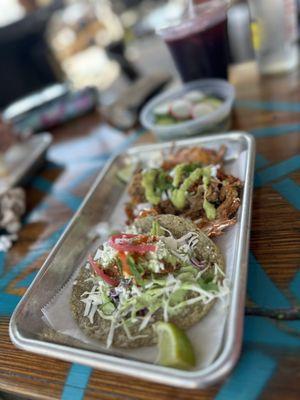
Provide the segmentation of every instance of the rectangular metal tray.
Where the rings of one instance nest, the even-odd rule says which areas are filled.
[[[10,322],[10,338],[17,347],[33,352],[116,372],[171,385],[189,388],[203,387],[216,382],[225,377],[235,365],[240,353],[242,338],[245,294],[247,275],[248,255],[255,149],[254,140],[252,136],[243,132],[231,132],[175,142],[136,146],[110,160],[96,180],[79,209],[73,218],[14,312]],[[131,357],[122,357],[103,351],[96,351],[90,346],[53,332],[46,335],[47,329],[43,320],[41,309],[63,286],[71,278],[75,265],[82,261],[91,242],[89,233],[97,222],[109,220],[114,214],[116,206],[124,194],[124,186],[116,178],[117,171],[129,162],[138,159],[151,160],[163,150],[169,150],[175,143],[176,147],[199,145],[217,149],[224,143],[228,149],[225,160],[225,165],[239,165],[244,186],[242,201],[234,234],[229,234],[233,244],[229,277],[232,290],[221,350],[215,360],[206,368],[188,372],[164,367],[136,360]]]
[[[19,184],[24,184],[40,165],[44,159],[47,151],[52,142],[52,135],[46,132],[34,135],[27,139],[10,147],[3,156],[3,161],[6,172],[6,175],[0,177],[0,190],[3,191]]]

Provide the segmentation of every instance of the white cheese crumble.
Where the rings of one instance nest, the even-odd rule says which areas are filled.
[[[163,270],[164,270],[164,265],[163,263],[159,261],[154,259],[150,259],[147,265],[147,268],[152,271],[156,273],[158,273]]]
[[[103,249],[97,249],[94,259],[95,261],[99,261],[102,267],[103,266],[105,268],[109,266],[114,262],[116,257],[118,253],[116,250],[111,247],[108,243],[104,243],[103,245]]]
[[[125,232],[125,233],[130,234],[139,234],[139,233],[135,225],[133,225],[126,227]]]
[[[150,255],[153,259],[153,256],[157,257],[158,260],[161,260],[165,258],[169,255],[169,252],[167,248],[165,243],[161,240],[159,240],[159,241],[155,243],[156,249],[156,251],[154,252],[149,252]]]
[[[148,252],[146,255],[147,264],[147,269],[148,269],[156,273],[158,273],[163,270],[164,270],[165,267],[163,262],[160,261],[166,258],[170,255],[165,243],[163,241],[159,240],[159,241],[155,243],[156,248],[156,252]]]

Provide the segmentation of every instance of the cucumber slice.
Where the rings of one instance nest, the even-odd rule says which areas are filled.
[[[176,124],[177,122],[177,121],[174,117],[170,116],[166,115],[168,116],[161,116],[156,118],[156,124],[159,125],[169,125]]]

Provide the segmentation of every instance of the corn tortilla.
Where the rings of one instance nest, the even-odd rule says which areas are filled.
[[[219,249],[211,240],[190,221],[184,219],[173,215],[162,215],[160,216],[143,218],[138,220],[134,223],[139,232],[146,234],[150,232],[153,220],[157,220],[161,226],[171,231],[175,238],[179,238],[190,232],[197,232],[199,241],[194,251],[210,264],[217,263],[223,271],[225,268],[224,261]],[[81,299],[81,295],[87,291],[91,291],[93,283],[86,280],[90,277],[91,272],[83,266],[77,278],[77,282],[73,287],[71,298],[71,309],[74,318],[83,332],[87,335],[102,342],[106,342],[107,337],[110,329],[111,322],[100,317],[98,313],[95,314],[93,324],[89,321],[88,317],[84,317],[84,312],[85,306]],[[162,310],[160,308],[153,316],[147,327],[140,332],[138,331],[140,323],[132,324],[129,329],[132,336],[143,335],[144,337],[133,340],[129,339],[123,327],[116,328],[114,335],[113,346],[123,348],[133,348],[147,346],[157,343],[157,337],[153,328],[155,322],[163,320]],[[187,329],[195,324],[199,321],[207,314],[214,303],[212,300],[209,304],[203,304],[199,302],[180,309],[178,313],[170,318],[170,321],[174,323],[179,327],[183,329]]]

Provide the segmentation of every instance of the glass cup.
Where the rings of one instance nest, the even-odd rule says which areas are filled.
[[[178,22],[169,26],[160,28],[157,32],[164,40],[170,51],[183,81],[187,82],[202,78],[220,78],[227,79],[228,75],[229,51],[227,29],[227,15],[228,1],[222,0],[210,0],[195,5],[189,15],[185,14]]]

